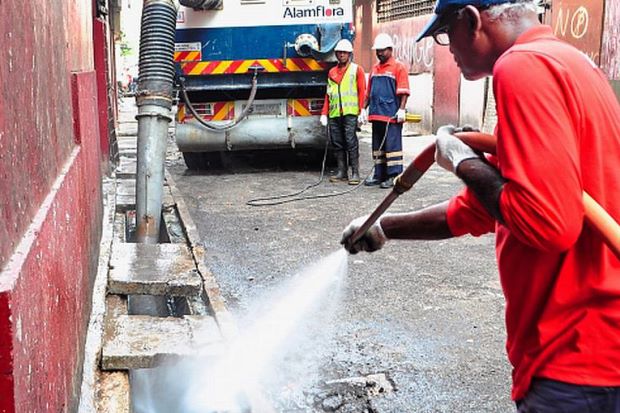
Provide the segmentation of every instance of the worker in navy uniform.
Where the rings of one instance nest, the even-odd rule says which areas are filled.
[[[368,119],[372,124],[372,143],[374,166],[374,174],[363,182],[367,186],[378,186],[385,189],[393,187],[395,177],[403,171],[402,134],[402,127],[405,120],[405,107],[407,99],[410,93],[407,68],[392,56],[394,44],[389,34],[381,33],[375,39],[373,46],[379,61],[372,69],[369,79],[367,98],[360,118],[364,120]]]

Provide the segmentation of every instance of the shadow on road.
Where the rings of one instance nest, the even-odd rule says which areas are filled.
[[[188,176],[199,175],[220,175],[234,173],[259,173],[279,171],[288,172],[320,171],[323,163],[324,151],[314,150],[288,150],[270,150],[223,152],[205,154],[201,153],[182,154],[188,167],[182,175]],[[328,153],[326,170],[330,169],[335,163]]]

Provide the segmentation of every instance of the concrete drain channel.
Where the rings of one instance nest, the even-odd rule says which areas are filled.
[[[179,376],[188,363],[208,363],[223,353],[228,339],[236,335],[235,324],[227,310],[215,279],[205,264],[205,252],[188,210],[171,177],[167,174],[164,190],[160,239],[158,244],[139,244],[134,242],[135,226],[135,135],[120,138],[121,160],[117,170],[114,233],[109,261],[104,329],[100,363],[101,373],[98,395],[98,411],[145,413],[173,412],[184,413],[267,413],[280,411],[353,412],[376,412],[371,401],[396,390],[389,376],[384,373],[327,381],[317,385],[306,394],[305,401],[294,410],[281,406],[276,407],[263,394],[238,394],[234,410],[196,410],[183,407],[182,400],[187,394],[188,377]],[[196,349],[200,350],[200,359],[195,358]]]
[[[234,327],[214,278],[204,263],[205,253],[192,220],[169,175],[166,176],[162,206],[162,223],[158,244],[135,244],[135,156],[136,140],[135,136],[120,136],[119,145],[121,160],[116,172],[116,187],[113,237],[108,268],[107,289],[100,363],[101,373],[98,396],[98,411],[151,413],[151,409],[140,408],[144,403],[140,399],[151,393],[151,389],[139,388],[145,382],[136,378],[158,370],[157,366],[182,360],[200,348],[201,354],[214,356],[221,352],[226,338],[234,332]]]

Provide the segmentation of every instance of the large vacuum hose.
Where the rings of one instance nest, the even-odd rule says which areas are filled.
[[[139,81],[136,95],[138,128],[136,190],[137,242],[155,244],[159,242],[159,233],[164,174],[164,163],[168,131],[168,125],[172,119],[170,112],[173,100],[174,54],[174,44],[178,3],[172,0],[144,0],[142,15],[139,61]]]
[[[208,10],[221,9],[223,6],[223,0],[180,0],[180,4],[184,6],[199,10]]]
[[[177,6],[172,0],[145,0],[142,15],[139,62],[139,81],[137,93],[137,102],[138,106],[154,104],[168,109],[172,107],[174,69],[174,44],[176,24]]]
[[[202,10],[222,8],[223,0],[144,0],[142,15],[139,62],[139,79],[136,100],[138,108],[138,132],[136,194],[137,242],[156,244],[159,240],[164,172],[164,164],[168,132],[168,125],[172,119],[170,111],[173,103],[174,57],[174,47],[177,15],[179,3],[184,6]]]

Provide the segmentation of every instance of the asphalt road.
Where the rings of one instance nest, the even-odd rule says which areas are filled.
[[[504,352],[503,299],[494,258],[494,237],[485,236],[428,242],[389,242],[381,252],[348,257],[348,270],[338,294],[332,294],[320,303],[320,310],[304,316],[311,324],[292,334],[298,336],[293,345],[279,351],[272,363],[273,376],[265,385],[278,411],[289,412],[514,412],[510,397],[510,369]],[[221,169],[197,172],[187,171],[180,154],[172,154],[167,166],[182,193],[208,252],[207,264],[216,276],[230,310],[240,316],[262,300],[279,300],[270,295],[301,270],[338,250],[341,231],[351,219],[370,213],[387,193],[384,189],[361,187],[348,195],[290,203],[269,207],[246,206],[248,199],[293,192],[317,180],[321,164],[315,158],[285,154],[229,157]],[[400,197],[389,212],[405,212],[445,200],[462,186],[456,177],[434,166],[410,192]],[[409,136],[404,138],[406,158],[410,159],[429,139]],[[362,172],[368,172],[371,166],[368,132],[361,134]],[[350,188],[345,184],[332,184],[326,180],[307,194],[333,193]]]

